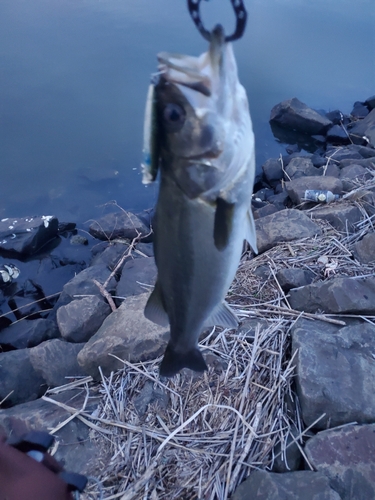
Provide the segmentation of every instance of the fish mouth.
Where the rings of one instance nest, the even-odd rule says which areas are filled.
[[[224,30],[221,25],[217,25],[211,32],[209,50],[198,57],[162,52],[157,55],[159,65],[158,67],[160,72],[169,83],[191,89],[206,97],[210,97],[214,91],[213,86],[213,78],[221,73],[221,69],[223,60],[224,49],[226,45]]]

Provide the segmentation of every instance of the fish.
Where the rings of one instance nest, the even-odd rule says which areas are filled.
[[[231,43],[225,40],[224,28],[218,24],[210,33],[208,51],[197,57],[163,52],[158,54],[158,73],[149,90],[145,115],[143,177],[144,183],[154,182],[160,172],[160,183],[153,223],[155,260],[158,272],[156,283],[144,310],[145,317],[161,326],[170,327],[170,338],[159,369],[160,376],[172,377],[185,367],[201,373],[207,369],[207,365],[198,345],[200,335],[206,327],[218,325],[232,329],[238,327],[238,317],[224,300],[239,265],[245,239],[257,254],[255,226],[251,208],[251,202],[255,172],[255,156],[254,137],[246,92],[239,81],[236,61]]]

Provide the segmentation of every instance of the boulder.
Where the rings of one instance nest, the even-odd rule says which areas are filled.
[[[60,333],[55,322],[47,319],[38,319],[32,320],[24,319],[24,320],[16,322],[0,332],[0,345],[7,349],[11,348],[18,349],[22,349],[36,346],[44,341],[59,337]]]
[[[375,148],[375,109],[372,110],[366,117],[361,120],[354,122],[348,126],[348,130],[350,138],[354,144],[359,144],[370,145]]]
[[[335,144],[349,144],[350,140],[348,134],[342,125],[336,124],[329,128],[329,129],[326,134],[326,138],[327,142]]]
[[[375,95],[373,95],[365,100],[365,103],[368,107],[371,110],[375,108]]]
[[[309,176],[322,176],[322,171],[314,166],[310,158],[302,157],[296,157],[298,158],[293,158],[285,168],[285,177],[284,175],[285,180],[297,179],[297,178]]]
[[[301,269],[295,268],[285,268],[279,270],[276,275],[278,281],[280,285],[284,292],[289,292],[292,288],[296,288],[310,284],[313,280],[315,276],[313,272],[308,270]]]
[[[20,349],[13,351],[0,353],[0,402],[4,401],[1,406],[5,408],[36,399],[42,395],[47,388],[43,377],[35,369],[30,360],[30,349]]]
[[[92,236],[101,240],[113,240],[122,238],[133,239],[139,236],[145,236],[149,234],[150,230],[141,219],[131,212],[122,211],[115,213],[110,213],[91,223],[89,231]]]
[[[45,342],[29,350],[29,359],[34,369],[43,379],[49,387],[57,387],[71,382],[68,377],[77,377],[85,375],[77,362],[77,356],[84,344],[74,344],[58,339],[54,339]]]
[[[113,270],[118,263],[124,256],[127,252],[130,255],[123,260],[122,266],[118,269],[120,274],[126,261],[133,259],[129,251],[129,244],[125,242],[115,242],[103,243],[99,244],[103,249],[94,255],[92,259],[90,264],[91,266],[98,265],[106,266],[108,269]]]
[[[75,300],[64,306],[61,306],[57,311],[57,324],[63,338],[70,342],[86,342],[95,334],[102,324],[104,320],[110,313],[110,309],[109,305],[96,295],[94,295]]]
[[[269,184],[272,186],[276,185],[283,177],[283,172],[281,162],[277,159],[268,159],[262,166],[264,176]]]
[[[294,241],[301,238],[312,237],[321,233],[320,229],[316,224],[312,222],[310,218],[302,212],[294,209],[285,209],[257,220],[255,223],[257,235],[257,242],[259,254],[282,242]]]
[[[297,393],[300,401],[302,417],[307,427],[324,414],[326,415],[314,425],[317,429],[325,429],[355,421],[359,423],[375,422],[375,400],[373,396],[373,381],[375,377],[375,366],[374,359],[371,353],[375,351],[375,326],[362,322],[360,324],[339,328],[335,325],[321,322],[299,319],[291,329],[292,339],[292,351],[297,353],[295,360]]]
[[[345,233],[349,232],[351,233],[355,231],[355,224],[362,220],[363,216],[361,210],[356,206],[352,205],[349,203],[342,202],[330,205],[317,207],[311,214],[313,219],[325,220],[331,224],[337,230]]]
[[[310,108],[296,98],[292,98],[277,105],[271,110],[270,122],[285,128],[298,131],[308,135],[323,134],[332,126],[332,122],[329,119]]]
[[[251,472],[250,477],[243,482],[236,490],[230,500],[303,500],[341,500],[339,494],[331,488],[329,480],[323,473],[310,471],[298,471],[281,474],[263,471],[262,469]]]
[[[298,178],[286,183],[286,189],[289,196],[293,203],[298,205],[305,201],[304,195],[306,190],[317,190],[330,191],[334,194],[342,194],[343,190],[343,186],[341,181],[335,177],[329,176],[318,176],[320,177],[313,176],[304,177]]]
[[[87,343],[78,356],[78,362],[84,371],[95,378],[99,378],[98,365],[102,368],[105,375],[122,367],[123,363],[109,354],[115,355],[121,359],[125,359],[131,362],[145,361],[161,355],[165,350],[169,337],[169,333],[166,329],[151,322],[144,317],[144,308],[150,294],[144,293],[139,295],[128,297],[118,309],[107,317],[98,331]]]
[[[131,260],[125,264],[122,274],[117,286],[116,295],[119,298],[123,298],[144,293],[151,290],[156,282],[157,270],[154,258],[140,258]]]
[[[361,263],[366,264],[370,263],[375,261],[375,233],[372,232],[367,234],[359,241],[355,244],[354,248],[354,252],[356,257]],[[0,340],[1,338],[1,332],[0,334]]]
[[[56,217],[52,216],[35,216],[26,218],[5,218],[0,221],[0,254],[8,254],[10,253],[22,255],[32,255],[38,252],[44,245],[57,236],[58,232],[58,221]]]
[[[288,195],[286,191],[282,192],[268,197],[268,201],[279,211],[285,209],[286,206],[288,201]]]
[[[90,427],[76,418],[67,423],[54,434],[59,444],[54,457],[70,472],[94,476],[98,476],[101,471],[102,463],[107,463],[111,458],[99,439],[90,439]],[[8,435],[20,436],[28,431],[37,430],[49,432],[67,419],[71,414],[62,408],[52,403],[39,399],[34,401],[21,404],[9,409],[0,410],[0,427]],[[53,400],[72,407],[78,411],[83,408],[90,414],[97,410],[100,398],[91,396],[85,401],[86,392],[81,389],[76,389],[49,396]]]
[[[273,214],[278,211],[278,207],[272,204],[268,204],[254,211],[253,214],[255,220],[269,215]]]
[[[375,498],[375,424],[369,425],[352,425],[337,429],[332,429],[320,432],[309,440],[306,445],[305,450],[308,460],[314,468],[328,477],[331,485],[339,494],[342,500],[365,500]]]
[[[318,312],[333,313],[341,313],[364,314],[375,315],[375,277],[368,277],[366,278],[334,278],[327,281],[321,282],[290,290],[290,295],[289,302],[292,308],[301,311],[312,313]]]

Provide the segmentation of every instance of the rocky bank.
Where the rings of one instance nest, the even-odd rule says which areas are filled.
[[[375,234],[372,221],[375,214],[375,96],[355,104],[349,116],[337,111],[320,114],[294,98],[274,107],[270,122],[275,135],[288,144],[286,156],[266,161],[256,183],[253,198],[259,253],[255,258],[247,250],[228,298],[242,321],[238,332],[230,332],[228,339],[239,338],[250,357],[252,383],[275,395],[280,417],[271,446],[258,427],[271,411],[264,404],[244,412],[244,402],[234,408],[252,426],[255,439],[248,446],[241,440],[232,428],[228,429],[228,450],[223,450],[225,468],[218,469],[216,486],[198,487],[199,479],[179,485],[179,469],[174,460],[173,439],[167,439],[164,455],[147,443],[151,429],[139,446],[150,446],[149,457],[161,477],[164,466],[174,471],[173,498],[209,498],[212,488],[223,488],[217,499],[232,495],[233,500],[294,498],[364,499],[375,498],[375,382]],[[106,404],[115,406],[113,420],[135,426],[131,434],[147,427],[147,414],[162,421],[172,401],[165,381],[156,382],[157,358],[164,352],[169,332],[143,318],[143,309],[156,277],[149,211],[139,215],[117,210],[90,224],[89,237],[70,223],[61,223],[54,215],[0,220],[0,428],[8,434],[34,429],[54,430],[59,443],[55,456],[71,471],[99,476],[110,495],[126,490],[134,482],[142,485],[132,498],[144,498],[147,487],[151,498],[165,498],[166,484],[151,478],[144,482],[145,462],[124,482],[119,473],[119,457],[131,464],[134,451],[129,433],[116,452],[100,436],[113,436],[102,395],[111,395]],[[261,375],[264,361],[251,365],[257,341],[270,330],[283,338],[280,370],[288,372],[287,385],[268,385],[272,377]],[[218,392],[214,404],[229,405],[222,378],[236,360],[230,352],[222,353],[208,344],[209,376],[221,380],[224,393]],[[319,190],[339,195],[331,204],[305,200],[305,190]],[[203,392],[194,377],[179,380],[188,400],[195,401],[194,387]],[[128,384],[131,396],[125,399],[131,410],[117,406]],[[173,422],[164,421],[158,433],[174,433]],[[220,419],[211,430],[214,441],[221,431]],[[252,448],[267,450],[252,463]],[[131,383],[140,372],[146,373],[139,387]],[[110,388],[115,376],[122,381],[113,394]],[[226,336],[219,329],[211,338]],[[193,404],[191,416],[201,410]],[[141,372],[151,362],[152,371]],[[180,447],[190,441],[175,441]]]

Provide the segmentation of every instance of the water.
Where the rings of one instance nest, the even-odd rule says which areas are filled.
[[[197,55],[206,50],[206,42],[201,38],[188,15],[185,0],[4,0],[0,1],[0,217],[18,217],[36,214],[55,214],[62,220],[81,222],[96,217],[106,210],[105,204],[113,200],[126,209],[141,210],[155,204],[157,187],[141,185],[140,166],[144,104],[150,75],[156,68],[156,53],[163,50]],[[253,0],[246,2],[249,18],[245,35],[235,46],[241,80],[248,93],[256,138],[258,169],[267,158],[277,156],[285,150],[272,136],[268,123],[271,108],[282,100],[295,97],[317,109],[350,111],[354,101],[364,99],[375,93],[375,4],[373,0]],[[235,23],[229,0],[214,0],[200,4],[208,28],[219,21],[230,31]]]

